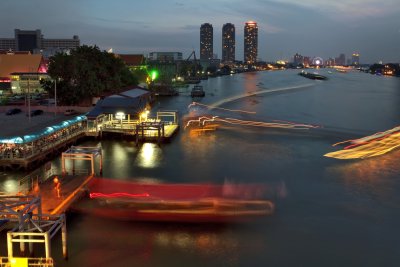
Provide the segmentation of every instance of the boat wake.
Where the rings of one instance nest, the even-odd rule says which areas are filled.
[[[270,94],[278,92],[292,91],[300,89],[302,89],[313,86],[315,84],[303,84],[301,85],[286,87],[271,89],[267,89],[259,91],[238,95],[220,100],[208,106],[211,110],[212,109],[219,107],[224,104],[244,98],[262,94]]]

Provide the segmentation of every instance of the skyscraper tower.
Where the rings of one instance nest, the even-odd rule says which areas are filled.
[[[233,63],[235,60],[235,29],[234,25],[230,23],[227,23],[223,25],[222,32],[222,63],[228,63],[226,64]]]
[[[252,21],[248,21],[245,25],[244,30],[244,63],[248,64],[252,64],[256,63],[258,52],[258,27],[256,22]]]
[[[207,60],[209,60],[213,58],[213,29],[212,25],[208,23],[205,23],[201,25],[200,30],[200,59]]]
[[[351,62],[353,66],[358,66],[360,63],[360,58],[359,60],[360,54],[358,53],[353,53],[352,56],[352,62]]]

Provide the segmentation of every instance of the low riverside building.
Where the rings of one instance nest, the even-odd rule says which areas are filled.
[[[24,93],[28,88],[28,79],[30,82],[30,92],[42,91],[40,84],[38,80],[47,75],[47,67],[46,62],[41,55],[33,55],[29,53],[0,53],[0,82],[4,84],[0,87],[6,89],[10,92],[14,94],[19,94]]]
[[[123,134],[124,135],[136,137],[136,145],[140,141],[156,141],[159,143],[172,137],[179,127],[177,115],[177,111],[158,111],[155,117],[150,118],[150,105],[153,100],[153,96],[151,92],[140,87],[136,87],[127,91],[107,97],[98,101],[94,109],[87,114],[87,121],[88,129],[86,135],[91,136],[101,136],[105,133]]]
[[[146,110],[150,110],[150,104],[152,101],[152,96],[151,92],[140,87],[134,87],[127,91],[109,96],[99,100],[94,108],[87,114],[89,135],[98,136],[101,131],[106,127],[114,127],[126,121],[127,126],[140,119],[140,114]]]
[[[130,70],[147,69],[146,60],[145,56],[142,54],[117,54],[119,55],[115,55],[124,61],[123,62],[127,65]]]

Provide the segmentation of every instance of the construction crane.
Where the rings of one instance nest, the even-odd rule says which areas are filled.
[[[200,67],[196,57],[195,50],[193,50],[186,60],[187,63],[190,62],[191,57],[193,56],[193,64],[189,64],[188,70],[190,71],[189,76],[193,77],[197,76],[197,72],[199,71],[201,67]]]

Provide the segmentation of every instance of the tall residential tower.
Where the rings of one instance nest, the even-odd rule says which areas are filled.
[[[352,56],[351,64],[354,66],[358,66],[360,63],[360,54],[358,53],[353,53]]]
[[[248,21],[245,25],[244,30],[244,63],[248,64],[252,64],[256,63],[257,59],[258,51],[258,27],[256,22],[252,21]]]
[[[200,30],[200,59],[207,60],[209,60],[213,58],[213,29],[212,25],[208,23],[205,23],[201,25]]]
[[[223,25],[222,32],[222,63],[232,64],[235,60],[235,29],[234,25],[230,23],[227,23]]]

